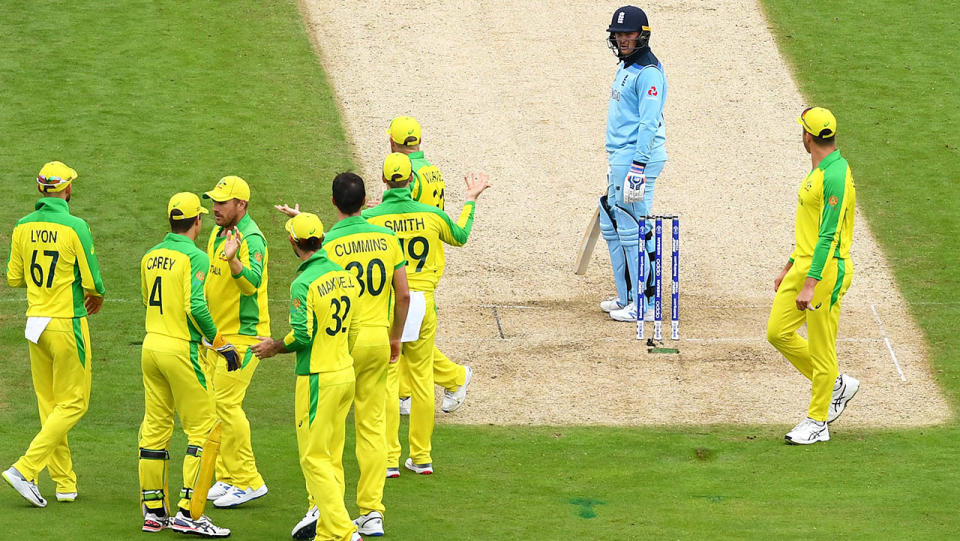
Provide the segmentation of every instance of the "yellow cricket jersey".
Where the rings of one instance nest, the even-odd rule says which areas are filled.
[[[445,212],[438,209],[412,200],[410,188],[396,188],[385,191],[381,205],[363,211],[362,216],[370,223],[383,226],[394,231],[399,238],[402,250],[409,263],[407,270],[408,282],[411,290],[430,292],[435,290],[445,268],[445,257],[442,248],[442,243],[458,246],[465,244],[472,228],[475,204],[471,202],[466,203],[457,222],[453,222]]]
[[[413,172],[413,178],[410,185],[412,198],[417,201],[444,210],[444,198],[445,184],[442,173],[437,167],[425,159],[422,150],[408,154]]]
[[[390,327],[393,292],[392,284],[394,271],[406,265],[397,236],[389,229],[371,224],[359,216],[346,218],[336,223],[325,236],[323,247],[329,259],[355,276],[360,289],[355,309],[357,313],[355,327]]]
[[[247,213],[237,224],[242,240],[237,256],[243,267],[240,274],[233,276],[228,262],[222,258],[226,230],[219,226],[214,228],[207,245],[207,253],[210,263],[210,270],[205,282],[204,288],[213,320],[222,334],[228,339],[240,335],[249,337],[269,336],[270,332],[267,288],[268,282],[267,264],[268,256],[265,238],[255,222]],[[255,343],[256,339],[239,339],[236,343],[247,344]]]
[[[83,303],[85,295],[103,296],[105,292],[89,227],[85,221],[69,213],[68,203],[61,198],[45,197],[38,200],[34,211],[17,222],[12,235],[10,257],[7,267],[7,282],[12,287],[26,287],[28,304],[27,316],[62,318],[84,317],[88,314]]]
[[[299,274],[291,285],[290,324],[292,329],[285,337],[283,342],[286,349],[297,353],[296,374],[303,376],[346,369],[353,367],[353,360],[349,353],[348,334],[357,316],[356,308],[360,287],[351,274],[329,259],[325,251],[320,249],[298,267]]]
[[[820,280],[824,265],[830,256],[841,259],[849,259],[854,224],[855,204],[855,188],[853,178],[847,161],[841,157],[838,149],[823,159],[804,179],[798,191],[798,204],[795,221],[795,248],[791,256],[790,261],[802,260],[811,262],[806,276]]]
[[[211,343],[218,332],[209,312],[204,294],[204,282],[209,270],[209,257],[195,245],[194,241],[181,234],[168,233],[162,242],[150,249],[143,257],[140,264],[142,301],[146,308],[145,328],[147,333],[153,333],[193,342],[200,342],[203,336]]]

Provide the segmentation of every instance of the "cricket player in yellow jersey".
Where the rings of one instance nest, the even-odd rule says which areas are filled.
[[[424,152],[420,150],[421,140],[421,126],[414,118],[407,116],[393,118],[387,131],[390,141],[391,152],[405,153],[410,159],[413,176],[411,183],[411,195],[413,200],[444,210],[445,184],[441,170],[424,158]],[[444,387],[444,397],[440,409],[447,413],[451,413],[461,406],[466,397],[466,393],[472,377],[472,369],[468,366],[460,365],[452,361],[435,346],[434,351],[434,379],[436,384]],[[398,367],[400,378],[399,389],[401,414],[409,414],[410,399],[409,378],[405,363],[402,358]],[[443,243],[438,245],[438,256],[442,267],[444,263]]]
[[[145,398],[145,412],[139,435],[139,471],[144,532],[157,532],[167,527],[179,532],[208,537],[228,537],[231,530],[215,526],[205,515],[193,521],[190,511],[192,491],[199,472],[204,441],[218,419],[208,392],[209,386],[200,354],[201,342],[204,338],[224,357],[228,371],[239,369],[239,358],[234,347],[225,341],[211,318],[204,294],[204,282],[209,270],[209,258],[194,244],[202,225],[202,215],[208,212],[195,194],[184,192],[175,194],[169,201],[167,213],[171,231],[164,239],[145,254],[140,263],[142,301],[146,308],[145,323],[146,334],[143,342],[141,360]],[[187,437],[187,447],[183,462],[183,483],[176,515],[170,517],[168,479],[170,439],[174,429],[174,411],[179,415],[182,428]]]
[[[24,454],[1,476],[34,506],[45,507],[47,502],[41,495],[37,483],[39,473],[46,467],[56,486],[57,501],[72,502],[78,497],[77,477],[74,471],[67,436],[69,431],[87,411],[91,391],[92,357],[87,315],[97,313],[102,305],[104,290],[90,229],[85,221],[70,214],[68,204],[77,172],[60,161],[44,164],[37,178],[37,189],[43,196],[36,202],[35,211],[18,221],[12,234],[10,257],[7,267],[7,281],[10,287],[26,287],[28,304],[25,336],[28,340],[33,384],[37,396],[41,428]]]
[[[812,169],[799,186],[795,226],[795,249],[774,284],[776,295],[768,321],[767,338],[813,385],[807,417],[785,436],[786,442],[792,444],[809,444],[829,440],[828,424],[836,419],[859,388],[859,380],[839,373],[836,348],[836,339],[842,298],[850,285],[854,269],[850,256],[854,224],[855,186],[849,166],[836,147],[837,120],[828,109],[814,107],[803,111],[797,121],[802,127],[802,142],[812,161]],[[807,340],[795,332],[805,323],[807,328]]]
[[[218,481],[210,490],[208,498],[213,501],[215,507],[235,507],[264,495],[269,491],[257,469],[251,442],[250,425],[241,406],[259,361],[248,348],[258,342],[257,336],[270,336],[267,284],[268,252],[264,236],[248,212],[250,193],[249,185],[239,176],[227,176],[222,178],[212,190],[205,193],[204,198],[213,199],[213,211],[217,225],[212,232],[207,245],[207,254],[210,260],[210,270],[205,283],[205,292],[213,320],[225,339],[235,346],[241,359],[241,369],[227,372],[223,357],[208,350],[208,366],[213,367],[213,384],[217,414],[223,424],[223,438],[216,473]]]
[[[295,407],[297,438],[300,460],[310,500],[319,508],[315,539],[341,541],[360,540],[356,525],[352,522],[344,504],[344,475],[342,464],[346,418],[354,396],[355,377],[352,358],[349,351],[349,337],[358,316],[359,285],[352,274],[330,260],[321,248],[324,236],[322,221],[314,214],[302,213],[287,221],[285,228],[294,251],[302,262],[298,269],[299,274],[291,286],[290,323],[292,330],[281,340],[267,338],[251,348],[261,360],[283,352],[296,352],[296,376]]]
[[[354,274],[360,289],[356,305],[357,317],[349,335],[356,379],[354,403],[354,419],[356,427],[356,453],[360,474],[357,490],[357,505],[361,514],[354,521],[361,535],[384,536],[383,517],[385,510],[383,503],[384,469],[387,460],[385,418],[387,367],[400,357],[402,333],[410,299],[405,270],[406,263],[397,237],[390,229],[370,224],[361,217],[361,210],[367,199],[363,179],[354,173],[338,173],[333,180],[332,192],[338,220],[325,237],[323,248],[330,260]],[[316,506],[311,508],[292,532],[294,539],[311,539],[318,512]],[[292,217],[300,212],[283,205],[276,208]]]
[[[433,473],[431,453],[435,411],[433,361],[437,323],[434,293],[445,263],[438,246],[442,243],[458,246],[465,244],[472,228],[476,199],[489,186],[486,175],[467,177],[466,202],[457,222],[453,222],[444,211],[412,200],[409,185],[412,175],[411,161],[404,153],[391,153],[385,160],[383,166],[383,181],[388,185],[380,205],[363,211],[362,216],[369,222],[393,230],[399,238],[408,264],[407,276],[411,293],[411,303],[404,331],[410,341],[404,343],[402,356],[408,367],[410,377],[411,403],[409,438],[409,457],[404,464],[406,468],[419,474]],[[392,364],[388,371],[387,428],[387,477],[399,477],[400,444],[399,440],[398,373]]]

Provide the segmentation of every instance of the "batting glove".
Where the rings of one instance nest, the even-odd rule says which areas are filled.
[[[202,341],[204,345],[213,349],[223,356],[227,362],[227,371],[235,371],[241,367],[239,356],[234,346],[226,341],[219,332],[218,332],[212,344],[203,337]]]
[[[624,202],[629,203],[634,203],[643,201],[644,197],[646,179],[644,174],[645,164],[634,161],[625,179],[624,186]]]

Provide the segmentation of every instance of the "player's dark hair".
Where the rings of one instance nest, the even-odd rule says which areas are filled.
[[[402,188],[407,187],[412,179],[412,174],[410,177],[404,180],[392,182],[393,181],[386,181],[387,186],[392,189],[397,188]]]
[[[197,219],[196,217],[185,219],[174,219],[174,216],[182,216],[182,212],[178,209],[173,209],[172,216],[168,219],[170,226],[171,232],[181,234],[185,233],[193,226]]]
[[[815,145],[820,146],[830,146],[835,144],[835,135],[828,138],[824,138],[811,134],[810,134],[813,141]]]
[[[332,188],[334,203],[341,212],[345,214],[353,214],[360,210],[365,196],[365,188],[363,179],[358,175],[352,172],[341,172],[334,177]]]
[[[307,239],[301,239],[297,241],[297,246],[301,251],[310,252],[314,252],[320,249],[322,245],[323,238],[311,237]]]

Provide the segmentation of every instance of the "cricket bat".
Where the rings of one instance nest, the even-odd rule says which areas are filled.
[[[190,513],[193,520],[198,520],[203,514],[207,500],[207,495],[211,486],[221,441],[222,424],[218,420],[211,430],[203,446],[199,471],[193,489],[190,508]]]
[[[574,272],[578,275],[583,275],[585,273],[600,233],[599,213],[600,211],[599,207],[595,207],[594,212],[591,217],[578,249]]]

